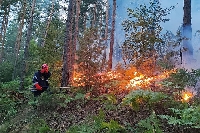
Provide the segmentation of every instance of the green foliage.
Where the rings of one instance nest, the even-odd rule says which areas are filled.
[[[2,84],[1,86],[0,97],[0,118],[2,121],[0,122],[3,122],[14,116],[17,112],[17,108],[16,105],[20,103],[20,98],[16,97],[20,95],[19,91],[15,89],[19,87],[19,82],[17,81],[10,81],[12,82],[7,82]]]
[[[46,111],[50,111],[56,108],[61,104],[63,105],[64,102],[66,98],[67,98],[69,97],[64,98],[58,94],[57,95],[53,95],[47,92],[45,92],[40,95],[42,96],[37,97],[36,106],[37,106],[39,110]]]
[[[199,79],[200,75],[200,71],[199,69],[195,70],[194,69],[190,71],[189,71],[185,69],[178,69],[176,73],[172,73],[169,78],[168,78],[164,81],[161,83],[165,86],[170,88],[183,90],[185,88],[183,87],[190,86],[195,86],[197,82]]]
[[[13,64],[11,62],[7,61],[3,62],[0,64],[0,76],[1,74],[0,78],[0,82],[8,82],[12,80],[13,66]]]
[[[71,126],[67,132],[68,133],[90,133],[99,132],[100,128],[101,130],[101,125],[102,123],[105,119],[105,115],[103,111],[101,109],[98,116],[94,116],[92,120],[94,121],[92,122],[90,118],[89,120],[84,122],[84,123],[79,125],[75,125]]]
[[[143,105],[147,104],[148,108],[153,108],[153,107],[155,104],[160,102],[160,101],[165,99],[169,97],[165,94],[161,92],[155,92],[147,90],[136,90],[131,92],[123,99],[123,104],[126,105],[130,105],[133,109],[138,111],[139,110],[141,105]]]
[[[140,120],[138,124],[136,125],[138,126],[136,130],[136,133],[142,133],[140,132],[145,133],[162,133],[162,129],[160,127],[161,125],[160,121],[154,111],[150,116],[143,120]]]
[[[96,74],[102,70],[101,66],[105,66],[102,61],[103,59],[103,53],[102,53],[105,47],[104,46],[99,37],[97,29],[87,29],[84,33],[84,34],[79,40],[79,48],[77,51],[77,57],[78,55],[77,63],[78,67],[75,70],[77,74],[75,74],[75,75],[77,79],[80,77],[81,77],[81,81],[79,80],[75,81],[77,84],[82,83],[86,86],[90,86],[95,84],[97,81],[95,77],[95,73]]]
[[[66,132],[69,133],[99,133],[103,132],[106,133],[110,133],[125,132],[124,127],[117,123],[119,122],[112,120],[111,120],[108,122],[105,121],[105,114],[101,109],[98,115],[93,117],[93,119],[86,122],[86,120],[83,124],[79,125],[75,125],[69,128],[70,129]]]
[[[7,61],[14,62],[14,59],[16,58],[12,58],[16,55],[14,55],[14,51],[16,40],[17,32],[15,31],[18,31],[18,27],[16,26],[18,26],[18,22],[15,20],[11,20],[9,23],[9,25],[6,32],[5,40],[6,40],[4,45],[5,47],[5,54],[4,54],[6,62]]]
[[[152,67],[155,63],[154,61],[155,57],[160,56],[160,54],[163,54],[161,49],[166,49],[165,44],[162,39],[162,28],[160,24],[169,20],[165,18],[174,7],[172,7],[164,9],[161,7],[159,2],[153,2],[151,0],[148,6],[144,4],[140,6],[133,10],[134,9],[128,9],[128,14],[131,19],[132,20],[125,20],[122,24],[126,33],[126,39],[122,47],[123,48],[124,58],[128,60],[134,64],[138,67],[142,65],[142,63],[144,63],[148,64],[149,68],[153,68]],[[150,63],[149,60],[152,60],[153,62]]]
[[[116,133],[120,131],[123,131],[124,127],[117,123],[119,122],[112,120],[109,121],[111,122],[102,122],[102,127],[103,129],[107,129],[106,132],[109,133]]]
[[[200,106],[188,106],[190,107],[186,107],[182,109],[172,108],[169,109],[171,110],[173,114],[172,116],[170,115],[159,115],[160,118],[165,119],[167,120],[168,124],[180,126],[184,126],[186,128],[190,127],[194,128],[198,128],[199,130],[200,126],[200,120],[199,122],[200,116],[199,112],[200,110]]]
[[[73,96],[61,93],[55,94],[51,94],[51,93],[47,91],[47,92],[42,93],[39,97],[35,98],[32,94],[32,98],[31,96],[30,99],[29,104],[34,106],[38,106],[36,107],[40,110],[47,111],[55,110],[53,109],[61,107],[66,107],[68,103],[69,103],[73,101],[77,101],[76,100],[81,102],[80,104],[85,102],[85,94],[81,93],[77,93]],[[77,106],[79,105],[78,103]]]
[[[54,133],[51,129],[47,124],[45,121],[46,120],[40,119],[34,119],[30,126],[28,130],[28,132],[33,133]]]
[[[117,99],[115,95],[113,94],[105,94],[101,96],[100,96],[98,100],[101,100],[102,101],[102,105],[106,108],[104,109],[111,110],[117,110],[117,105],[116,107],[117,101]]]

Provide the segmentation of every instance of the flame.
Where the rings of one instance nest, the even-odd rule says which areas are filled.
[[[182,91],[181,95],[182,101],[187,102],[191,100],[189,99],[192,99],[197,93],[193,87],[186,87],[185,86],[184,91]]]
[[[162,73],[155,75],[157,76],[147,77],[142,74],[139,74],[139,76],[137,76],[130,80],[129,84],[125,87],[127,88],[132,87],[138,87],[136,86],[141,87],[148,87],[152,82],[162,80],[168,77],[169,77],[170,74],[176,71],[174,70],[169,70],[171,71],[166,71]],[[135,75],[138,75],[137,71],[136,73],[135,71]]]
[[[105,87],[105,85],[112,90],[117,91],[117,90],[120,91],[122,90],[129,91],[136,88],[137,87],[146,89],[144,88],[146,88],[152,85],[152,83],[154,83],[163,79],[167,78],[175,70],[166,71],[162,73],[158,73],[154,75],[156,76],[147,76],[144,74],[140,72],[139,73],[135,67],[129,67],[128,69],[119,71],[100,72],[90,77],[90,79],[88,78],[86,74],[79,73],[75,72],[74,75],[74,77],[72,83],[73,86],[84,86],[88,84],[92,85],[93,86],[97,85],[98,88],[101,89]],[[115,80],[118,82],[113,86],[109,84],[111,80]]]
[[[150,80],[151,82],[153,78],[151,77],[147,78],[146,79],[144,75],[139,75],[141,76],[135,77],[132,79],[131,79],[129,83],[126,87],[126,88],[133,87],[138,87],[136,86],[141,87],[146,87],[150,84]]]
[[[183,93],[182,91],[182,101],[186,101],[187,102],[193,97],[193,93],[188,91],[184,91]]]

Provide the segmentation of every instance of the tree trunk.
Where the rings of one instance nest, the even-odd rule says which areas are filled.
[[[66,87],[69,83],[70,73],[70,66],[71,62],[70,57],[71,57],[70,53],[70,49],[72,41],[72,24],[73,20],[72,22],[73,14],[73,6],[74,0],[70,0],[69,2],[68,9],[68,14],[66,22],[66,31],[65,42],[64,46],[63,61],[63,66],[62,77],[62,81],[61,85],[62,87]]]
[[[47,35],[50,25],[52,18],[54,10],[54,0],[52,0],[52,5],[50,15],[48,20],[47,25],[45,32],[43,41],[41,46],[44,47],[46,40]]]
[[[73,79],[74,75],[74,68],[76,63],[75,62],[76,58],[75,60],[76,54],[76,46],[78,45],[78,41],[79,29],[79,22],[80,10],[80,6],[81,0],[76,0],[76,10],[75,21],[75,25],[74,38],[72,50],[72,59],[71,60],[72,66],[71,81]]]
[[[0,41],[1,45],[0,54],[0,63],[2,63],[4,56],[4,49],[5,45],[4,47],[5,41],[6,32],[7,30],[8,20],[10,9],[10,5],[6,8],[5,8],[3,17],[1,30],[0,33]]]
[[[183,24],[183,37],[186,39],[183,39],[183,46],[182,50],[183,54],[182,53],[183,57],[184,62],[188,62],[189,63],[188,61],[191,61],[191,59],[193,55],[193,49],[191,39],[192,41],[192,35],[191,20],[191,0],[184,0],[184,4],[183,11],[184,9]]]
[[[114,38],[115,28],[115,24],[116,10],[116,0],[113,0],[113,9],[112,20],[112,24],[111,37],[110,46],[109,61],[109,65],[108,67],[111,71],[112,67],[113,54],[114,42]]]
[[[106,21],[105,28],[105,39],[104,37],[106,47],[107,47],[108,39],[108,17],[109,5],[108,0],[106,2],[106,18],[105,23]],[[106,48],[105,48],[103,53],[103,57],[102,64],[105,64],[106,62]]]
[[[20,13],[20,17],[18,30],[18,34],[16,39],[15,48],[15,52],[14,50],[15,56],[15,58],[13,71],[12,80],[13,78],[13,81],[16,76],[16,71],[18,58],[20,46],[22,37],[22,30],[24,26],[24,21],[26,10],[26,0],[24,0],[22,7],[22,9]]]
[[[28,54],[29,46],[31,38],[32,31],[33,19],[34,10],[36,2],[36,0],[33,0],[32,2],[32,6],[30,14],[30,17],[28,23],[29,25],[28,26],[26,39],[24,51],[24,54],[22,66],[21,68],[22,68],[21,74],[20,89],[20,90],[24,89],[24,81],[26,73],[27,68]]]

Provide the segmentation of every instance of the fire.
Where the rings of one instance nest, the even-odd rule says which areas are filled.
[[[144,75],[139,75],[141,76],[135,77],[132,79],[131,79],[129,83],[126,87],[126,88],[133,87],[138,87],[136,86],[141,87],[146,87],[150,84],[150,80],[151,82],[153,78],[151,77],[147,78],[146,79]]]
[[[185,91],[182,91],[181,95],[182,101],[188,102],[191,98],[192,99],[196,94],[196,90],[195,92],[194,88],[189,87],[185,87],[184,90]]]
[[[143,89],[147,88],[153,84],[151,83],[157,83],[162,80],[168,77],[174,70],[167,71],[162,73],[158,73],[153,76],[148,76],[138,71],[137,70],[135,67],[128,67],[130,68],[106,72],[101,72],[89,77],[88,76],[87,74],[78,73],[76,72],[74,73],[74,77],[72,83],[73,86],[84,86],[90,84],[88,85],[99,87],[99,89],[104,88],[104,87],[116,91],[118,90],[119,92],[122,90],[129,91],[138,87]]]
[[[172,71],[166,71],[162,73],[155,75],[157,76],[147,77],[142,74],[139,74],[139,76],[137,76],[130,80],[129,84],[125,87],[127,88],[132,87],[138,87],[136,86],[141,87],[147,87],[153,82],[154,82],[165,79],[165,78],[169,77],[170,74],[176,71],[174,70],[170,70]],[[136,75],[138,75],[136,71],[135,74]]]
[[[188,102],[193,96],[194,95],[190,92],[183,92],[182,95],[182,101],[184,101]]]

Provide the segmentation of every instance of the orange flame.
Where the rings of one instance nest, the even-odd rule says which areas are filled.
[[[183,93],[182,91],[182,101],[188,102],[193,96],[194,96],[192,92],[188,91],[184,91]]]
[[[88,82],[86,83],[91,83],[91,85],[100,84],[104,84],[109,83],[109,81],[117,79],[115,80],[119,81],[117,84],[118,91],[119,90],[131,90],[135,88],[135,87],[146,88],[150,86],[154,82],[158,83],[158,81],[162,80],[170,76],[168,75],[175,71],[173,70],[167,71],[162,73],[158,73],[154,76],[146,76],[146,75],[139,72],[138,73],[137,69],[134,67],[127,68],[129,69],[118,71],[113,71],[98,73],[96,74],[91,77],[89,77],[95,81],[88,81],[91,79],[87,79],[87,76],[83,75],[85,74],[75,72],[74,75],[72,86],[85,86],[86,81]],[[113,87],[111,86],[110,86],[111,88]]]

